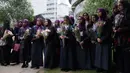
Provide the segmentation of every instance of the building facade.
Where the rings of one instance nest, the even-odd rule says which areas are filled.
[[[53,21],[57,19],[57,0],[47,0],[47,6],[46,4],[47,9],[46,14],[46,18],[48,18],[52,20]]]
[[[69,15],[70,7],[65,3],[64,2],[63,0],[62,0],[58,2],[58,0],[47,0],[46,4],[47,10],[41,15],[45,18],[47,18],[52,20],[52,22],[53,22],[58,19],[62,19],[64,17],[62,16]]]
[[[63,20],[63,17],[67,15],[69,15],[70,10],[71,10],[69,6],[68,8],[68,5],[63,3],[59,3],[61,4],[58,4],[57,13],[57,18],[61,20]]]

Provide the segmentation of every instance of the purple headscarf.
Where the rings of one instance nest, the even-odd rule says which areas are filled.
[[[28,19],[25,19],[21,22],[26,23],[26,26],[24,27],[29,26],[29,22]],[[23,24],[23,26],[24,26],[24,25]]]
[[[59,25],[60,21],[58,20],[56,20],[55,23],[57,22]]]
[[[74,17],[70,16],[69,16],[72,24],[74,24],[75,20],[74,21]]]
[[[24,23],[29,23],[28,19],[24,19],[23,22]]]
[[[80,23],[79,24],[78,28],[79,26],[79,30],[82,30],[80,31],[85,30],[86,30],[85,27],[85,21],[84,17],[80,16],[79,15],[79,19],[83,21]]]
[[[103,8],[99,8],[98,11],[99,11],[103,14],[102,15],[100,18],[99,16],[99,20],[105,20],[107,17],[107,13],[105,9]]]

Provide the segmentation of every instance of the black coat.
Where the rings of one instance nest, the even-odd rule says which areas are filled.
[[[121,22],[120,20],[120,23],[118,27],[117,26],[117,30],[120,29],[116,34],[114,38],[115,42],[116,52],[115,57],[116,55],[115,59],[116,57],[115,61],[116,60],[117,67],[120,71],[124,71],[124,73],[129,73],[130,71],[129,70],[130,66],[129,68],[130,65],[129,60],[130,62],[129,56],[130,58],[130,51],[129,53],[130,49],[129,46],[130,48],[130,33],[129,35],[130,29],[130,23],[129,25],[130,21],[129,22],[130,18],[130,14],[129,11],[124,11],[124,13],[120,13],[117,15],[122,15],[123,17]]]
[[[38,38],[35,37],[36,33],[38,29],[42,29],[41,30],[45,28],[43,26],[39,26],[35,25],[32,30],[33,39],[32,40],[33,44],[32,45],[32,52],[31,56],[32,62],[32,67],[36,67],[43,66],[43,54],[44,42],[44,38],[42,36]]]
[[[76,54],[77,56],[76,51],[76,40],[73,32],[72,31],[72,26],[69,26],[68,30],[66,32],[65,36],[69,37],[67,38],[65,38],[65,46],[61,48],[60,57],[60,68],[65,69],[76,69],[77,67],[77,59],[75,58],[77,58]]]
[[[46,45],[45,55],[44,64],[44,68],[55,68],[59,66],[59,59],[60,61],[58,53],[60,51],[58,51],[60,48],[60,40],[58,34],[56,33],[56,29],[53,27],[51,27],[49,28],[51,32],[49,32],[49,36],[48,34],[46,41],[45,39]]]
[[[95,57],[91,55],[94,55],[94,52],[92,48],[91,49],[92,46],[90,33],[89,29],[91,28],[87,28],[87,30],[85,30],[81,29],[80,32],[81,34],[81,32],[84,33],[80,35],[81,39],[80,42],[83,41],[83,43],[81,46],[80,43],[77,42],[77,48],[76,46],[77,50],[76,48],[77,52],[77,56],[78,64],[77,64],[79,69],[92,69],[92,64],[94,60],[91,60]]]
[[[100,39],[103,41],[100,43],[97,42],[96,44],[95,57],[95,66],[98,68],[105,70],[109,70],[111,65],[111,61],[112,63],[111,58],[111,54],[112,56],[111,50],[112,52],[111,47],[111,33],[112,29],[111,26],[111,22],[108,20],[106,20],[104,25],[102,27],[101,36],[99,37],[97,35],[97,38],[101,38]]]

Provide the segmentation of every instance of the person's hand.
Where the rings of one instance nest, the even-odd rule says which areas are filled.
[[[116,33],[117,31],[118,30],[114,30],[112,31]]]
[[[99,38],[97,38],[97,41],[100,43],[103,41]]]
[[[113,27],[113,32],[116,33],[117,31],[115,27]]]
[[[118,28],[117,31],[120,32],[121,30],[121,28]]]
[[[62,35],[59,37],[62,39],[66,38]]]
[[[81,45],[85,42],[81,41],[80,44]]]
[[[67,36],[61,35],[60,37],[61,39],[68,38]]]
[[[36,39],[37,38],[41,37],[39,35],[35,35]]]
[[[47,32],[51,32],[52,31],[48,29],[44,30]]]

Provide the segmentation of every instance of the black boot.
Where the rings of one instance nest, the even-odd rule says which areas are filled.
[[[25,68],[26,66],[25,62],[23,62],[23,64],[21,68]]]
[[[25,66],[26,64],[25,68],[29,67],[28,66],[28,62],[26,62]]]
[[[70,71],[70,69],[61,69],[61,71],[66,72]]]
[[[39,69],[41,67],[37,66],[36,69]]]
[[[96,72],[99,73],[103,72],[103,69],[97,68]]]

